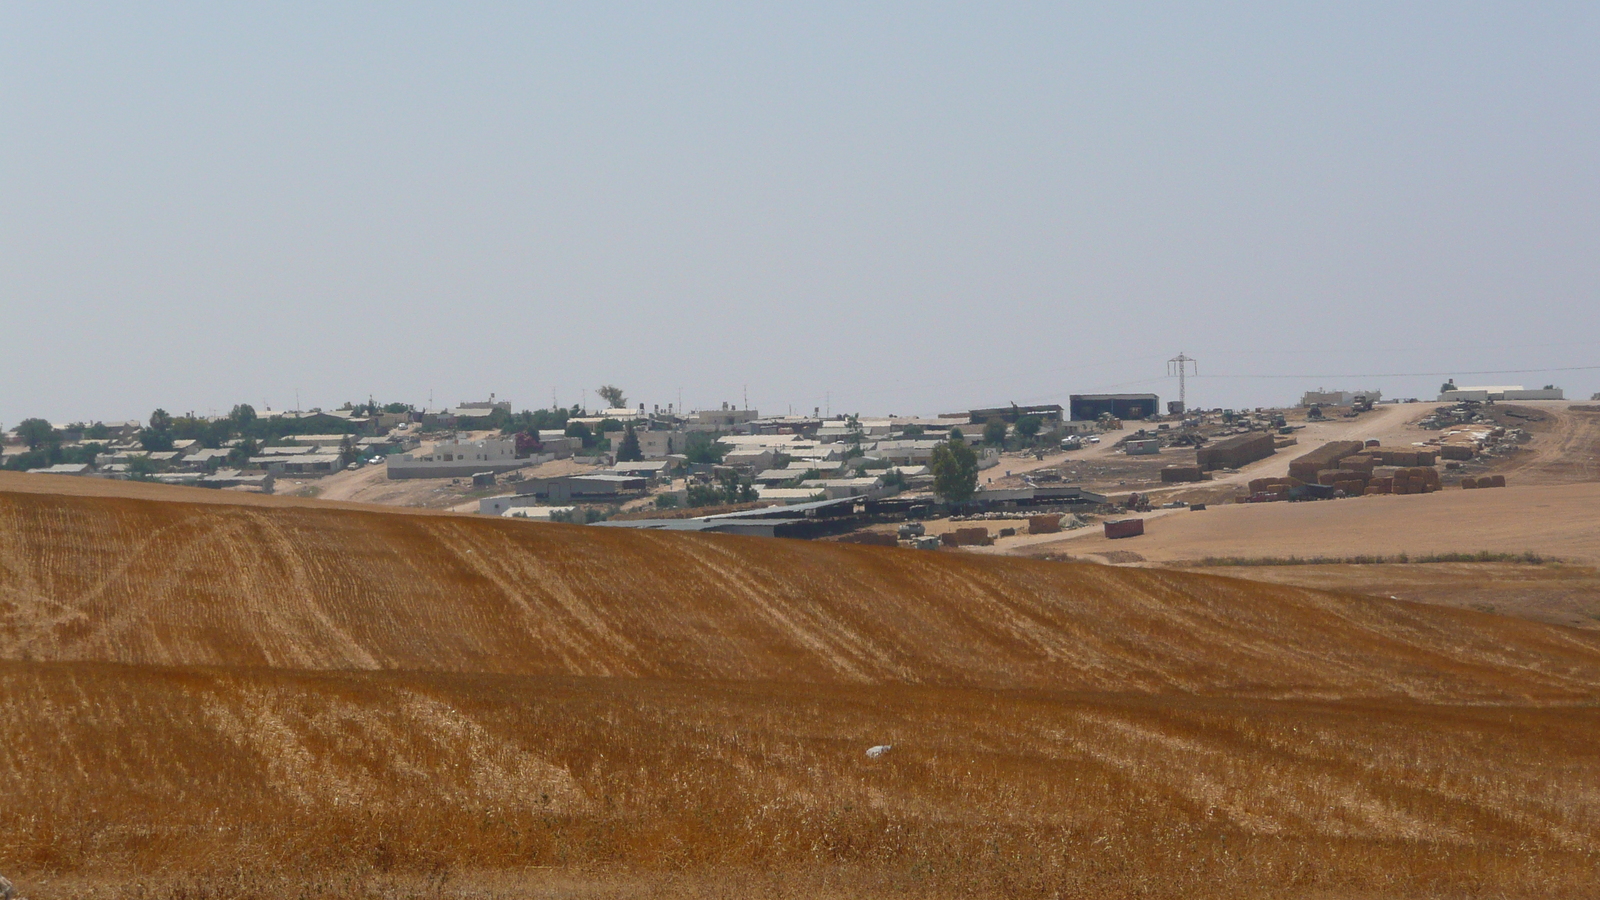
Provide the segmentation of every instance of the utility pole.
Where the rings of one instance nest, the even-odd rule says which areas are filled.
[[[1192,374],[1197,375],[1197,361],[1180,351],[1178,356],[1168,361],[1168,377],[1175,375],[1178,379],[1180,395],[1179,403],[1184,413],[1188,409],[1186,401],[1186,377],[1190,372],[1191,366],[1194,370]]]

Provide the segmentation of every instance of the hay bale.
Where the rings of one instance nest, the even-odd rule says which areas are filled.
[[[898,543],[896,535],[890,533],[874,532],[857,532],[839,537],[838,542],[843,543],[857,544],[874,546],[897,547]]]
[[[1317,483],[1316,474],[1322,470],[1337,468],[1339,461],[1345,457],[1365,450],[1365,444],[1360,441],[1339,441],[1328,443],[1292,461],[1290,467],[1290,475],[1309,483]]]
[[[987,527],[966,527],[955,530],[955,546],[983,546],[993,543]]]
[[[1470,460],[1476,455],[1476,451],[1471,445],[1463,444],[1447,444],[1440,447],[1439,457],[1445,460],[1462,461]]]
[[[1161,472],[1161,481],[1165,483],[1176,483],[1199,482],[1205,478],[1200,466],[1170,465],[1163,468]]]
[[[1046,534],[1057,533],[1061,531],[1060,523],[1062,516],[1058,514],[1046,514],[1030,516],[1028,520],[1028,534]]]
[[[1107,539],[1115,539],[1144,535],[1144,519],[1136,519],[1109,520],[1104,523],[1104,532]]]
[[[1493,475],[1491,478],[1491,487],[1502,488],[1506,486],[1506,480],[1504,475]]]
[[[1340,461],[1340,468],[1351,470],[1370,476],[1377,463],[1377,457],[1371,454],[1362,453],[1349,456]]]
[[[1468,476],[1463,478],[1460,483],[1461,489],[1474,489],[1478,488],[1478,479],[1473,477]]]

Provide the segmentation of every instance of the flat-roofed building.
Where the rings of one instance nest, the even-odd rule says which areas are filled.
[[[1094,421],[1104,414],[1109,414],[1118,419],[1138,420],[1157,415],[1159,408],[1159,397],[1154,393],[1142,394],[1093,394],[1069,395],[1070,418],[1074,421]]]
[[[514,470],[529,464],[528,460],[517,458],[515,439],[487,439],[475,441],[462,440],[459,436],[456,440],[440,442],[427,452],[414,452],[387,456],[387,478],[396,479],[443,477],[466,477],[483,472],[501,472]]]

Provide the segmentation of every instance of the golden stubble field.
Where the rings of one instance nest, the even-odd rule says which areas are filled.
[[[629,532],[342,510],[0,493],[0,870],[33,897],[475,897],[706,896],[1591,897],[1600,880],[1600,635],[1518,619],[1191,574],[780,541]]]

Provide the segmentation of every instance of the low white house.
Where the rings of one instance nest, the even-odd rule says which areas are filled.
[[[679,431],[651,431],[635,430],[642,455],[647,459],[660,459],[670,455],[683,453],[686,448],[687,433]],[[617,441],[613,441],[614,448]]]
[[[1496,386],[1458,386],[1453,390],[1441,392],[1438,396],[1439,402],[1459,402],[1473,400],[1482,402],[1495,401],[1564,400],[1564,393],[1561,388],[1527,389],[1520,385],[1510,385]]]
[[[517,458],[515,440],[486,439],[475,441],[464,440],[464,435],[455,440],[437,443],[428,453],[416,452],[388,456],[386,462],[388,479],[464,477],[483,472],[497,472],[510,471],[528,465],[530,461]]]

